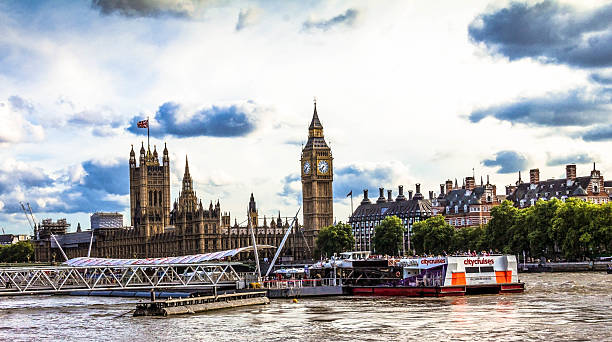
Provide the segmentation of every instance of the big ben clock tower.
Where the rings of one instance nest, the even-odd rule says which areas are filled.
[[[317,113],[316,102],[315,100],[313,117],[309,129],[308,140],[302,151],[301,158],[301,171],[303,210],[304,222],[304,234],[311,250],[314,249],[314,243],[320,229],[333,224],[333,192],[332,188],[333,176],[333,161],[331,150],[324,140],[323,129]]]

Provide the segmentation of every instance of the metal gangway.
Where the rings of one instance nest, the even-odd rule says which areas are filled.
[[[0,268],[0,296],[20,295],[53,294],[84,290],[91,291],[130,290],[184,289],[198,289],[224,287],[230,287],[239,288],[244,286],[244,281],[254,278],[252,273],[239,273],[233,268],[240,263],[223,262],[213,263],[143,265],[89,266],[50,266],[12,267]]]

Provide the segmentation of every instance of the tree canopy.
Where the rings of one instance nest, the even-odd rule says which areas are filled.
[[[316,241],[316,246],[319,253],[324,256],[331,256],[335,253],[339,253],[352,250],[355,242],[350,225],[340,222],[340,223],[322,228],[319,232]]]
[[[437,215],[424,221],[416,222],[413,226],[413,233],[411,237],[412,243],[417,253],[421,253],[442,254],[450,248],[454,233],[454,228],[445,221],[443,216]]]
[[[545,257],[554,259],[577,260],[612,254],[612,203],[596,204],[569,197],[565,202],[555,199],[537,201],[533,206],[520,209],[514,207],[510,201],[505,201],[491,210],[491,220],[485,226],[454,229],[446,223],[442,216],[436,216],[414,224],[411,239],[412,245],[417,253],[440,254],[445,251],[450,252],[459,252],[471,250],[492,250],[498,252],[522,255],[523,251],[529,256],[534,258]]]
[[[33,245],[31,241],[21,241],[14,244],[0,247],[0,262],[28,262],[34,259],[34,249]]]
[[[403,237],[405,230],[401,219],[396,216],[389,216],[384,218],[379,225],[375,227],[373,242],[375,252],[379,254],[392,255],[399,255],[402,247]]]

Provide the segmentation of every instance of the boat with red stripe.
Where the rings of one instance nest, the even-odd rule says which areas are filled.
[[[354,295],[385,296],[430,297],[460,296],[476,294],[492,294],[523,293],[526,285],[518,279],[516,255],[480,255],[478,256],[452,256],[413,258],[401,259],[396,265],[398,279],[389,279],[379,284],[360,285],[356,282],[349,286],[348,290]]]

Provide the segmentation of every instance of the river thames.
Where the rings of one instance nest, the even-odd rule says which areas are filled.
[[[476,341],[569,340],[612,341],[612,276],[604,273],[543,273],[539,274],[521,274],[519,278],[527,284],[525,294],[472,296],[468,297],[431,299],[386,297],[345,297],[302,299],[296,304],[288,300],[272,300],[271,305],[224,310],[216,312],[166,318],[148,317],[133,317],[128,313],[139,299],[123,298],[56,296],[20,297],[0,297],[0,339],[4,341],[265,341],[293,340],[306,341],[402,341],[423,340],[430,341],[453,340]]]

